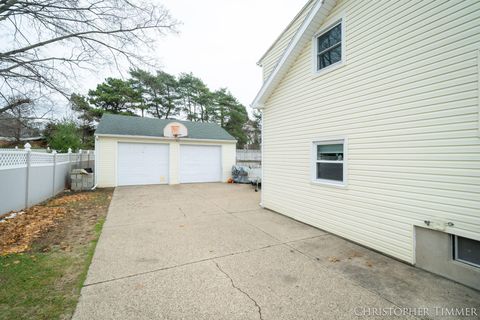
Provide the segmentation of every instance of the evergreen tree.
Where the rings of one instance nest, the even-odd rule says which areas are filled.
[[[119,79],[111,78],[107,78],[105,82],[98,85],[95,90],[91,90],[88,92],[89,102],[99,109],[105,112],[114,114],[135,115],[135,110],[142,101],[141,92],[133,87],[131,81],[126,81]]]
[[[211,113],[211,108],[213,104],[213,96],[211,92],[203,81],[195,76],[191,73],[181,73],[178,81],[179,85],[179,94],[181,98],[182,106],[181,110],[186,114],[187,120],[196,121],[207,122]]]
[[[76,94],[72,94],[70,98],[71,109],[79,114],[78,118],[80,123],[79,128],[81,135],[82,148],[87,149],[94,149],[94,139],[95,123],[99,121],[103,113],[103,110],[92,108],[88,102],[86,97]]]
[[[82,138],[82,143],[86,144],[90,136],[93,142],[93,125],[99,120],[103,113],[108,113],[134,115],[140,114],[144,116],[145,112],[155,117],[165,119],[176,117],[198,122],[216,122],[238,140],[238,147],[243,147],[246,143],[259,144],[260,136],[260,116],[254,113],[254,120],[249,120],[246,108],[225,87],[212,92],[202,80],[191,73],[181,73],[178,78],[163,71],[158,71],[154,74],[140,69],[131,69],[130,74],[131,78],[127,80],[108,78],[105,82],[98,85],[95,90],[90,90],[87,97],[76,94],[71,96],[72,109],[80,114]]]
[[[139,92],[144,107],[152,116],[159,118],[170,118],[179,114],[180,111],[179,104],[178,82],[174,76],[162,71],[157,71],[156,75],[151,74],[150,72],[139,69],[135,69],[130,71],[133,88]]]
[[[214,116],[213,120],[237,139],[237,144],[239,148],[242,148],[248,141],[246,133],[244,129],[245,124],[248,120],[248,114],[245,107],[225,88],[222,88],[214,92]]]

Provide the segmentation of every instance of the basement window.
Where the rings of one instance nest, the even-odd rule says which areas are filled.
[[[466,238],[459,236],[453,236],[453,250],[454,260],[467,264],[477,267],[480,267],[480,242],[472,239]]]
[[[346,156],[345,139],[338,140],[318,141],[313,142],[313,182],[318,183],[328,184],[342,186],[346,186],[346,162],[345,158]]]
[[[343,52],[342,42],[343,32],[342,27],[342,21],[341,21],[331,27],[326,31],[317,36],[316,37],[316,71],[319,71],[336,64],[340,64],[342,61],[342,50]]]

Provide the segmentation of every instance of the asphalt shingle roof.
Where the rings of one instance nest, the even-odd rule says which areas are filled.
[[[163,132],[164,128],[168,123],[175,122],[179,122],[186,126],[188,133],[188,138],[195,139],[229,140],[233,141],[237,140],[233,137],[219,125],[214,123],[208,123],[184,121],[169,119],[162,119],[139,117],[118,115],[104,114],[101,119],[99,124],[95,132],[97,134],[122,135],[160,137],[164,137]]]

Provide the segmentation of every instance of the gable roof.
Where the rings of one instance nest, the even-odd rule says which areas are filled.
[[[265,103],[275,88],[283,78],[292,64],[298,56],[305,45],[312,37],[325,20],[333,8],[336,4],[336,0],[316,0],[316,1],[306,18],[295,34],[287,48],[281,57],[275,68],[267,79],[263,84],[257,95],[251,105],[254,108],[262,108],[262,104]]]
[[[291,27],[295,22],[303,13],[309,6],[311,2],[316,1],[317,0],[308,0],[307,2],[300,10],[297,14],[290,22],[287,26],[278,36],[270,46],[264,53],[259,60],[258,59],[257,65],[261,66],[263,60],[271,50],[272,50],[282,37]]]
[[[236,141],[236,139],[216,123],[207,123],[186,121],[182,121],[171,119],[163,119],[129,116],[106,114],[104,114],[101,119],[99,124],[95,132],[95,135],[118,135],[137,136],[160,137],[164,137],[163,130],[166,125],[173,122],[177,122],[185,125],[188,131],[188,136],[185,138],[194,139],[225,140],[232,141]]]

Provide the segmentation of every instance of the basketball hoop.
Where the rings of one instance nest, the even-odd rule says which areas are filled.
[[[173,137],[178,138],[180,134],[179,131],[180,131],[180,127],[177,125],[171,125],[171,132]]]
[[[164,131],[164,136],[177,139],[188,135],[188,131],[186,127],[182,124],[178,122],[172,122],[165,126]]]

